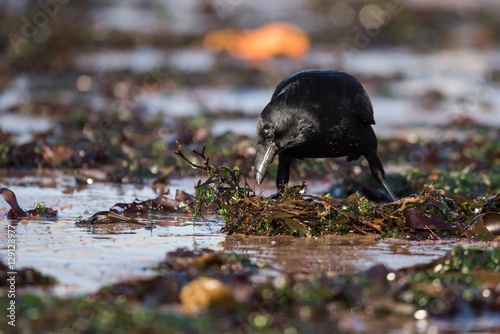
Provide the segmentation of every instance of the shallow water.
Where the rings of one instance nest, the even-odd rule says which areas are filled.
[[[220,220],[215,219],[197,223],[193,226],[192,218],[178,215],[158,216],[151,215],[148,219],[141,219],[142,222],[154,222],[157,227],[153,229],[147,229],[142,226],[127,224],[114,224],[84,227],[75,226],[75,222],[81,217],[86,218],[99,211],[108,210],[117,202],[131,202],[136,198],[146,200],[157,196],[152,188],[126,185],[94,184],[81,189],[74,189],[70,177],[61,175],[21,178],[8,178],[9,188],[16,193],[20,206],[25,209],[32,209],[35,203],[43,201],[47,207],[59,210],[57,219],[29,219],[18,222],[6,220],[6,210],[2,210],[0,217],[2,228],[1,242],[2,246],[1,257],[6,258],[6,247],[7,224],[15,225],[17,245],[17,267],[34,267],[49,275],[55,276],[60,282],[54,291],[61,295],[91,292],[106,284],[135,276],[151,274],[150,270],[144,269],[153,267],[164,258],[166,253],[180,247],[208,247],[215,248],[224,239],[224,235],[218,232],[221,226]],[[1,207],[6,205],[2,198]]]
[[[412,265],[426,263],[443,255],[454,245],[459,244],[455,241],[423,242],[416,242],[394,239],[376,240],[376,235],[351,235],[347,236],[328,236],[317,238],[271,237],[227,236],[223,244],[224,250],[243,254],[263,263],[268,263],[274,270],[285,271],[304,269],[321,272],[332,271],[340,273],[351,273],[366,269],[376,264],[383,264],[394,271]]]
[[[143,222],[155,222],[156,228],[148,229],[143,226],[127,224],[115,224],[81,227],[74,224],[81,217],[87,218],[96,212],[110,209],[116,203],[150,199],[156,197],[155,189],[148,186],[124,185],[98,183],[78,188],[72,177],[58,172],[48,172],[24,177],[18,176],[4,177],[3,181],[16,193],[20,206],[25,209],[32,209],[35,203],[43,201],[47,207],[59,210],[57,219],[26,219],[17,222],[6,219],[7,209],[3,208],[0,213],[0,223],[2,227],[0,256],[6,257],[7,224],[15,225],[17,245],[16,262],[17,267],[35,267],[43,273],[56,277],[59,283],[53,291],[59,295],[70,295],[93,292],[103,285],[129,278],[151,275],[153,267],[164,258],[166,253],[180,247],[195,248],[206,247],[244,255],[257,263],[268,265],[264,273],[274,275],[280,272],[305,269],[315,272],[351,273],[366,269],[375,264],[382,263],[393,270],[430,261],[443,255],[455,245],[456,241],[415,242],[391,239],[376,241],[376,235],[362,236],[357,235],[314,238],[228,236],[220,232],[223,222],[220,217],[210,217],[193,225],[192,217],[187,215],[153,215],[139,220]],[[192,193],[194,179],[173,180],[169,187],[173,194],[177,188]],[[1,200],[0,208],[7,205]]]

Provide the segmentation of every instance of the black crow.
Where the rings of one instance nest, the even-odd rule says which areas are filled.
[[[347,156],[347,161],[357,160],[361,155],[367,159],[373,176],[386,190],[394,201],[396,200],[385,179],[385,173],[381,162],[377,154],[377,140],[371,125],[375,124],[371,101],[363,87],[356,78],[344,72],[329,70],[307,70],[292,75],[278,84],[269,103],[260,114],[257,124],[257,151],[255,165],[256,184],[261,184],[274,157],[279,153],[279,160],[276,184],[279,190],[288,184],[290,166],[293,159],[312,158],[331,158]]]

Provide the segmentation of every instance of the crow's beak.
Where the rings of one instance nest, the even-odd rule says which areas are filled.
[[[260,185],[264,179],[267,173],[268,169],[274,158],[277,153],[277,148],[274,144],[270,146],[258,146],[257,149],[256,159],[254,167],[255,176],[257,185]]]

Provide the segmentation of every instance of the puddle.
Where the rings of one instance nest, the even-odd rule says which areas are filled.
[[[416,242],[394,239],[388,239],[377,241],[375,235],[362,236],[357,234],[349,236],[328,236],[317,238],[271,237],[228,236],[222,244],[225,251],[244,255],[258,262],[269,264],[273,269],[286,272],[306,268],[310,270],[320,272],[333,271],[339,273],[355,273],[369,268],[375,264],[384,264],[389,268],[395,270],[413,265],[427,263],[442,256],[454,246],[461,244],[455,240],[430,242]]]
[[[6,211],[1,211],[0,220],[4,231],[1,237],[2,250],[0,256],[6,257],[6,224],[15,224],[18,247],[16,254],[18,267],[34,267],[39,269],[45,274],[55,276],[61,284],[56,285],[55,292],[60,295],[78,294],[96,291],[101,286],[127,278],[152,274],[150,270],[143,269],[153,267],[164,258],[166,253],[181,247],[195,248],[200,247],[217,248],[225,236],[219,232],[222,225],[218,219],[207,220],[193,225],[191,217],[181,216],[150,216],[149,220],[156,224],[157,228],[149,230],[141,226],[123,224],[82,227],[75,226],[75,222],[80,216],[87,217],[98,211],[107,210],[118,202],[130,202],[137,198],[145,200],[157,196],[152,188],[122,185],[94,184],[83,189],[70,191],[69,177],[61,176],[59,180],[52,180],[52,184],[57,183],[61,185],[57,188],[40,186],[40,183],[47,185],[49,178],[32,177],[24,179],[7,179],[11,190],[16,193],[20,206],[24,208],[33,208],[34,204],[43,200],[48,207],[58,210],[58,219],[50,220],[28,220],[15,223],[6,220]],[[1,207],[8,206],[2,199]]]
[[[48,118],[33,116],[13,114],[7,114],[1,115],[0,113],[0,130],[7,130],[11,133],[16,136],[16,142],[20,144],[32,143],[34,135],[44,133],[57,128],[57,124],[52,120]]]
[[[179,35],[193,33],[202,33],[207,27],[205,23],[207,18],[199,12],[200,6],[198,2],[193,0],[178,2],[180,1],[158,1],[150,2],[146,7],[142,1],[125,1],[115,0],[96,6],[96,10],[92,11],[91,16],[96,25],[96,29],[149,32],[158,32],[169,31],[169,33]]]
[[[138,97],[138,102],[145,107],[148,112],[153,115],[159,111],[167,117],[184,116],[195,116],[204,113],[213,113],[217,111],[222,110],[233,112],[239,112],[244,114],[257,116],[269,101],[274,89],[266,88],[235,88],[221,87],[219,88],[204,88],[184,90],[180,90],[172,94],[152,93],[147,92]]]
[[[163,259],[166,253],[180,247],[205,247],[214,248],[225,237],[217,231],[221,228],[218,222],[204,222],[193,225],[189,217],[152,218],[151,221],[157,223],[157,228],[150,230],[139,227],[123,225],[119,226],[75,227],[76,212],[64,213],[65,217],[74,215],[74,219],[65,218],[54,221],[30,221],[16,225],[16,235],[19,242],[17,253],[18,267],[36,267],[46,274],[56,277],[59,282],[55,289],[56,294],[63,295],[92,292],[104,285],[133,277],[152,275],[151,270],[144,270],[154,266]]]
[[[256,137],[256,119],[242,118],[240,119],[217,119],[213,121],[212,128],[212,135],[217,136],[223,135],[227,133],[234,133],[252,138]]]
[[[220,232],[223,223],[220,217],[210,217],[193,225],[191,217],[183,215],[150,215],[141,222],[153,222],[158,226],[153,229],[124,224],[77,227],[74,222],[81,216],[87,217],[98,211],[107,210],[118,202],[131,202],[136,198],[143,200],[157,196],[153,188],[145,186],[107,184],[97,183],[77,190],[72,177],[55,172],[25,177],[7,177],[3,179],[16,194],[22,208],[32,208],[34,204],[43,200],[48,207],[58,210],[58,219],[42,220],[25,220],[15,223],[6,219],[6,210],[1,210],[0,221],[3,227],[1,256],[6,257],[6,224],[15,224],[18,249],[16,254],[18,267],[34,267],[49,275],[55,276],[60,283],[53,289],[57,295],[72,295],[93,292],[103,285],[129,278],[152,275],[150,269],[163,259],[166,253],[181,247],[193,248],[206,247],[244,255],[256,262],[269,264],[266,274],[272,274],[305,268],[317,272],[333,271],[339,273],[351,273],[366,269],[375,264],[382,263],[392,269],[399,269],[407,266],[428,262],[443,255],[455,245],[457,241],[417,242],[389,239],[376,241],[374,236],[333,236],[318,238],[228,236]],[[194,179],[175,180],[169,187],[174,194],[177,189],[192,192]],[[7,206],[3,202],[0,207]]]

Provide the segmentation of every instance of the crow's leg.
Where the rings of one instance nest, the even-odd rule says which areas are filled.
[[[385,179],[385,174],[382,163],[376,153],[375,154],[365,155],[366,158],[369,164],[371,172],[374,177],[385,189],[393,201],[397,200],[393,193],[389,187]]]
[[[286,187],[289,181],[289,174],[291,163],[293,159],[294,158],[292,158],[285,154],[279,154],[279,160],[276,184],[278,190],[281,190]]]

